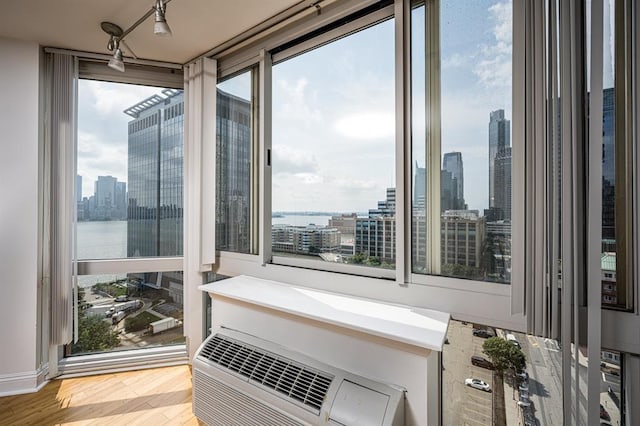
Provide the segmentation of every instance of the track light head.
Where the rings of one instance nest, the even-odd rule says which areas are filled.
[[[171,30],[166,21],[165,12],[166,10],[166,6],[163,0],[156,0],[155,11],[155,15],[154,34],[161,36],[171,36],[172,34]]]
[[[125,71],[125,68],[123,60],[123,55],[122,51],[120,47],[116,47],[113,57],[109,60],[108,66],[118,71],[123,72]]]

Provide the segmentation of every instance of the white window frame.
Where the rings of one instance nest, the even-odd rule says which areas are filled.
[[[163,366],[184,364],[188,362],[187,344],[179,344],[156,347],[109,351],[92,354],[65,356],[63,347],[50,348],[49,367],[51,375],[81,375],[125,370],[135,368],[151,368]],[[162,63],[146,61],[136,61],[143,65],[160,66],[163,72],[157,73],[132,68],[132,73],[126,74],[117,73],[109,69],[101,56],[80,52],[51,49],[53,51],[72,54],[80,59],[80,74],[77,79],[92,79],[110,82],[122,82],[143,85],[168,87],[175,83],[175,70],[181,70],[182,66],[178,64]],[[185,271],[184,256],[169,257],[106,259],[74,259],[77,268],[76,276],[103,274],[117,274]],[[75,231],[76,222],[75,215],[67,219]],[[184,299],[187,300],[188,287],[186,280],[183,284]],[[77,334],[77,311],[74,306],[76,317],[75,334]],[[77,299],[77,286],[74,291],[74,304]],[[75,168],[67,172],[75,177]],[[187,182],[186,169],[185,174],[183,182]],[[185,336],[189,335],[185,326]],[[74,187],[76,179],[72,179]]]

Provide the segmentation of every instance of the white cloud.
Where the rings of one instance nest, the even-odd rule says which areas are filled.
[[[503,88],[511,85],[512,63],[512,6],[511,2],[505,2],[492,5],[488,10],[490,18],[493,23],[492,32],[494,40],[492,44],[480,46],[480,53],[478,65],[474,71],[483,85],[488,88]]]
[[[470,58],[462,55],[458,53],[455,53],[451,55],[442,59],[442,69],[446,69],[457,68],[462,67],[468,64]]]
[[[83,87],[90,92],[93,97],[95,102],[94,107],[99,114],[104,115],[111,115],[115,114],[122,115],[124,110],[155,94],[160,94],[162,90],[156,87],[152,87],[133,85],[126,85],[107,83],[96,81],[83,81]]]
[[[364,112],[362,113],[352,114],[342,117],[335,123],[334,128],[338,133],[350,139],[359,140],[366,140],[386,138],[393,136],[395,131],[395,120],[393,114],[386,112]]]
[[[318,160],[312,152],[300,150],[286,145],[279,145],[272,150],[273,155],[273,159],[272,163],[274,170],[277,174],[287,174],[310,173],[317,171],[318,167]]]
[[[106,143],[98,135],[79,130],[78,138],[77,172],[82,178],[82,192],[84,197],[89,197],[93,195],[94,191],[94,184],[99,176],[113,176],[118,178],[118,182],[127,182],[127,164],[128,154],[125,147],[117,145]]]
[[[299,78],[292,85],[286,80],[277,80],[278,89],[278,93],[283,97],[277,101],[276,108],[276,113],[284,119],[293,120],[308,127],[313,123],[321,123],[323,119],[321,112],[315,105],[317,98],[317,93],[308,91],[308,80],[305,78]]]

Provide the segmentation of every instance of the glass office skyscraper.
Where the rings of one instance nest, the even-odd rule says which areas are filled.
[[[154,95],[124,111],[134,119],[128,124],[128,179],[129,185],[128,204],[127,257],[169,256],[183,255],[183,148],[184,102],[182,90],[164,89],[161,95]]]
[[[127,257],[174,256],[183,254],[183,157],[184,100],[183,91],[167,89],[160,95],[152,96],[126,110],[133,120],[129,122],[129,133],[128,178],[129,182]],[[251,109],[249,101],[218,90],[217,95],[217,160],[216,175],[217,183],[216,226],[218,248],[233,251],[248,252],[250,241],[251,127]]]
[[[216,241],[217,249],[245,253],[250,252],[251,188],[251,102],[218,89],[217,94],[217,140],[216,153],[217,157],[216,172],[216,189],[217,193],[216,212]]]

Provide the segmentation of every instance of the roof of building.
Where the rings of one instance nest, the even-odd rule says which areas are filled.
[[[161,96],[157,94],[153,95],[134,105],[124,110],[124,113],[134,118],[139,118],[140,113],[166,101],[166,100],[174,97],[178,95],[183,93],[183,91],[175,89],[164,89]]]
[[[604,252],[606,253],[602,253],[601,260],[601,268],[604,272],[604,270],[609,271],[616,271],[616,253],[614,252]]]

